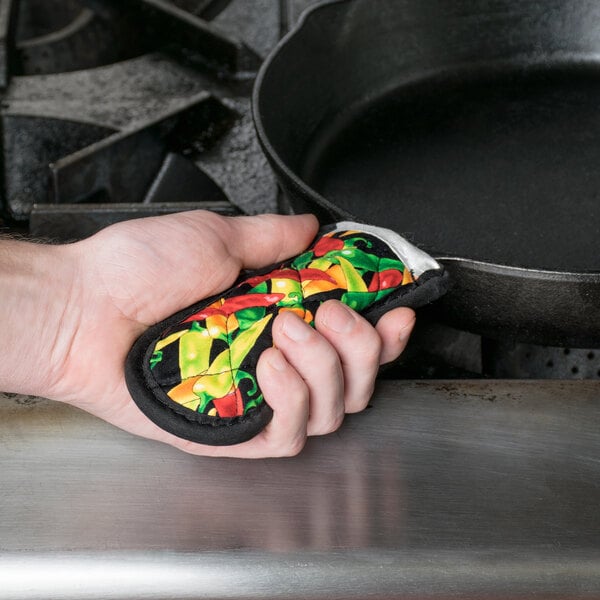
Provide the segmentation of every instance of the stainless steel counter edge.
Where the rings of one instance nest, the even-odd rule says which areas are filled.
[[[190,553],[149,552],[143,553],[105,553],[9,554],[0,557],[0,599],[5,600],[76,600],[167,599],[175,598],[221,600],[234,598],[283,599],[301,598],[320,599],[434,597],[477,597],[481,594],[502,598],[546,595],[591,598],[600,595],[600,554],[595,557],[574,555],[568,560],[501,552],[471,553],[409,553],[374,551],[332,551],[325,553],[268,554],[252,552]]]

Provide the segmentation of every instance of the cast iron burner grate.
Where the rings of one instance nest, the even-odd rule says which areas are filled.
[[[0,55],[2,184],[0,210],[5,227],[29,232],[33,236],[67,241],[84,237],[111,223],[129,218],[201,207],[225,214],[273,212],[280,208],[276,183],[256,140],[250,109],[251,84],[262,61],[307,2],[277,0],[0,0]]]

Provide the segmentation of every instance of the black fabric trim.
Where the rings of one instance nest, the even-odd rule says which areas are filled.
[[[451,280],[448,273],[444,268],[434,270],[426,271],[412,284],[401,287],[378,303],[371,306],[367,311],[361,314],[374,326],[384,314],[395,308],[402,307],[406,307],[417,309],[433,302],[443,296],[451,288]]]

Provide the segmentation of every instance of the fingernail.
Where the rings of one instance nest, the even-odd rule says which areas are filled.
[[[284,372],[287,368],[287,364],[281,352],[274,348],[268,355],[267,360],[268,364],[275,370],[280,372]]]
[[[326,326],[333,331],[339,333],[348,333],[352,329],[356,322],[356,318],[354,312],[349,308],[342,304],[338,304],[329,306],[326,313],[323,318],[323,321]]]
[[[287,313],[282,327],[283,333],[292,340],[296,342],[302,342],[307,341],[310,335],[310,330],[308,325],[297,316],[292,313]]]

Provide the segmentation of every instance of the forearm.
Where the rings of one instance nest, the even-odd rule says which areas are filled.
[[[73,266],[67,246],[52,246],[0,238],[0,339],[3,350],[0,362],[0,391],[42,395],[54,384],[60,364],[66,352],[71,334],[66,322],[71,317],[68,313],[71,304],[69,295],[71,291],[73,278]]]

